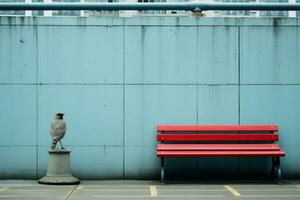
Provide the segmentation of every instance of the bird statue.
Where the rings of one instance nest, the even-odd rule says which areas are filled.
[[[62,140],[66,132],[66,124],[63,119],[64,114],[59,112],[60,113],[56,113],[55,117],[51,124],[50,133],[52,139],[51,150],[54,150],[56,148],[56,144],[60,141],[61,149],[65,149],[64,148],[61,142],[61,138]]]

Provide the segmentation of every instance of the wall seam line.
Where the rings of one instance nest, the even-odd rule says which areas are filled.
[[[122,87],[123,93],[123,103],[122,101],[123,105],[123,179],[125,179],[125,27],[123,23],[123,59],[122,57],[123,61],[123,83]],[[123,22],[124,24],[124,21]]]
[[[38,141],[39,137],[37,136],[39,135],[38,132],[39,125],[38,114],[39,105],[38,90],[39,70],[39,61],[38,56],[39,58],[38,49],[38,26],[34,26],[36,27],[35,31],[36,29],[36,84],[37,82],[36,87],[36,180],[38,177],[38,171],[39,163],[38,165],[39,159],[38,146],[39,148]]]
[[[196,84],[197,82],[196,89],[196,118],[197,122],[196,120],[197,125],[199,125],[199,95],[199,66],[201,62],[198,62],[197,57],[196,55]],[[196,49],[198,52],[199,42],[199,29],[198,22],[199,22],[197,19],[196,35],[197,33],[196,38]],[[199,169],[199,158],[195,158],[197,159],[196,162],[196,168],[198,172]]]
[[[241,71],[240,67],[241,63],[240,58],[240,52],[241,48],[240,39],[240,26],[238,26],[238,33],[237,38],[238,42],[237,47],[237,57],[238,73],[238,124],[242,123],[241,122],[240,117],[240,89],[241,85],[240,74],[240,69]],[[241,170],[240,172],[241,166],[241,160],[239,156],[238,161],[238,175],[240,178]]]

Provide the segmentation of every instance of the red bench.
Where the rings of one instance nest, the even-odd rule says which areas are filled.
[[[279,183],[281,180],[280,157],[285,156],[285,152],[281,150],[280,145],[274,143],[279,140],[279,135],[274,133],[278,131],[278,125],[213,125],[191,125],[187,126],[171,125],[157,125],[157,141],[161,143],[157,145],[157,156],[161,158],[161,180],[163,183],[165,179],[164,166],[165,157],[246,157],[261,156],[268,157],[272,157],[272,175],[276,173]]]

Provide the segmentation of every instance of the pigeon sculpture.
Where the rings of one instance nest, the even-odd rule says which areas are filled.
[[[51,148],[52,150],[56,148],[56,144],[60,141],[61,149],[65,149],[64,148],[61,142],[61,138],[62,140],[66,132],[66,124],[63,119],[64,114],[62,113],[56,113],[55,117],[51,125],[50,132],[50,133],[52,140]]]

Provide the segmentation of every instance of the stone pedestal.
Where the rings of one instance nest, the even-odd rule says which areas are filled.
[[[70,152],[72,151],[63,149],[61,150],[56,149],[54,150],[49,150],[49,155],[48,168],[46,176],[42,177],[38,182],[42,184],[78,184],[80,181],[76,177],[72,176],[70,169]]]

